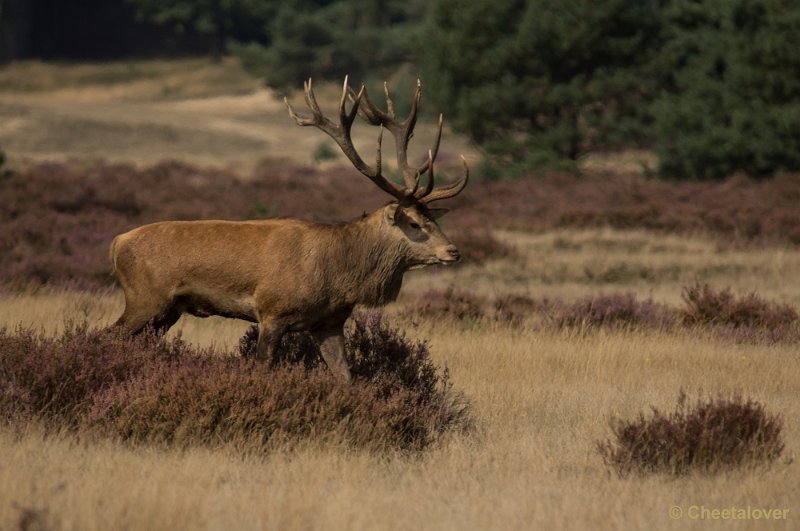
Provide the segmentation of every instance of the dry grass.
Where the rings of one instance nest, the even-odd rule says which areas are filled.
[[[457,267],[436,272],[410,275],[404,293],[421,292],[432,288],[452,285],[465,288],[474,293],[490,296],[502,293],[513,293],[564,299],[574,299],[604,292],[632,292],[642,297],[673,305],[681,304],[681,288],[699,281],[720,288],[731,286],[736,293],[754,291],[768,299],[800,306],[800,284],[785,281],[791,278],[800,278],[800,249],[773,247],[761,249],[726,248],[709,238],[659,234],[639,230],[621,231],[609,229],[580,230],[566,229],[536,234],[521,232],[503,232],[496,235],[519,252],[518,259],[489,262],[483,267]],[[457,244],[459,236],[457,232],[453,237]]]
[[[319,144],[332,143],[320,132],[298,127],[289,117],[281,95],[265,88],[262,81],[246,74],[234,59],[216,63],[201,59],[67,65],[26,62],[0,66],[0,147],[8,154],[10,166],[20,167],[41,160],[67,160],[77,164],[104,158],[150,166],[165,159],[231,169],[247,176],[264,159],[288,159],[309,165]],[[433,123],[419,123],[412,146],[421,156],[432,142],[435,128]],[[444,150],[473,157],[475,153],[465,140],[446,132],[443,139]],[[364,154],[373,153],[376,132],[356,127],[354,138]],[[334,86],[324,85],[316,89],[323,107],[332,111],[339,96]],[[296,93],[292,99],[302,107],[302,96]],[[398,94],[394,99],[409,97]]]
[[[698,331],[656,331],[537,332],[525,327],[511,329],[500,325],[471,327],[422,321],[409,332],[430,339],[434,361],[448,366],[453,384],[471,398],[479,431],[472,435],[455,435],[420,456],[354,451],[335,445],[310,444],[264,456],[243,453],[235,448],[170,450],[121,446],[111,441],[87,443],[68,436],[44,435],[34,425],[23,433],[0,431],[0,450],[5,458],[0,480],[0,528],[15,528],[22,517],[40,520],[55,529],[317,529],[386,529],[675,528],[669,512],[673,505],[688,511],[690,506],[789,509],[787,521],[772,522],[783,529],[795,528],[800,473],[792,460],[797,451],[800,433],[793,419],[800,417],[800,372],[796,345],[738,345]],[[786,420],[784,456],[770,468],[672,479],[661,476],[621,479],[605,467],[594,443],[610,435],[609,417],[632,418],[651,406],[669,410],[680,389],[713,395],[741,391]],[[712,264],[739,263],[762,273],[743,275],[739,269],[721,268],[705,279],[717,285],[731,285],[736,292],[756,291],[768,298],[797,303],[800,292],[784,280],[799,271],[797,251],[766,250],[755,252],[719,250],[705,240],[608,231],[566,232],[538,236],[507,234],[524,256],[474,269],[470,267],[413,275],[409,292],[438,281],[473,282],[478,291],[519,290],[535,295],[539,291],[567,298],[595,293],[607,286],[586,282],[543,283],[538,274],[522,281],[526,268],[561,263],[569,271],[579,272],[595,257],[605,260],[626,259],[679,267],[692,272]],[[114,319],[122,304],[119,294],[50,293],[6,295],[0,308],[0,324],[23,322],[54,332],[65,317],[85,318],[102,325]],[[184,319],[179,326],[187,341],[234,349],[247,324],[221,319]],[[660,293],[669,303],[680,300],[680,278],[668,281],[625,280],[612,285],[617,290]],[[713,521],[726,529],[751,529],[753,520]]]
[[[86,445],[69,437],[44,437],[34,429],[24,434],[1,433],[0,444],[8,465],[1,469],[0,497],[23,507],[44,510],[57,529],[202,529],[215,528],[258,529],[412,529],[645,528],[664,529],[672,526],[667,510],[673,505],[719,507],[754,505],[794,509],[798,485],[796,464],[780,463],[765,471],[671,480],[656,478],[621,480],[607,472],[592,443],[606,434],[609,414],[632,415],[649,405],[668,407],[680,386],[723,392],[735,388],[756,396],[784,418],[796,418],[800,411],[796,352],[787,348],[735,348],[692,337],[651,334],[601,334],[591,337],[473,332],[442,330],[433,333],[433,350],[450,367],[453,380],[473,398],[482,432],[479,436],[454,439],[418,458],[350,452],[336,447],[309,447],[265,457],[244,456],[232,449],[213,452],[197,449],[175,452],[142,448],[132,450],[108,443]],[[8,505],[0,506],[0,528],[13,527],[20,511]],[[786,435],[789,454],[797,451],[798,431],[790,422]],[[725,522],[739,529],[750,528],[751,522]]]

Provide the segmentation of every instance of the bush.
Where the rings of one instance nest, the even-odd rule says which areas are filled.
[[[472,229],[463,232],[458,239],[458,247],[464,259],[464,263],[481,265],[490,260],[495,260],[505,258],[517,258],[519,255],[515,247],[500,240],[490,231],[485,229],[481,230]]]
[[[686,307],[683,313],[683,321],[689,324],[715,324],[730,325],[736,327],[751,326],[774,327],[781,327],[793,324],[799,320],[797,311],[789,305],[769,302],[753,293],[738,297],[734,296],[729,287],[721,291],[716,291],[707,284],[697,284],[684,288],[682,294]]]
[[[657,328],[664,327],[674,323],[673,313],[667,307],[650,300],[639,301],[634,294],[609,294],[585,298],[560,308],[551,316],[550,323],[557,328],[574,327],[582,328],[591,327],[633,328],[642,326]]]
[[[766,301],[753,292],[737,298],[729,288],[717,292],[707,284],[697,283],[683,289],[682,296],[686,306],[681,313],[681,318],[684,323],[691,326],[712,326],[723,335],[739,340],[751,342],[757,340],[772,342],[800,340],[800,316],[795,308],[790,305]]]
[[[633,472],[641,474],[656,473],[683,475],[694,471],[712,473],[739,467],[753,466],[770,463],[779,457],[784,448],[781,435],[783,422],[781,418],[767,413],[761,404],[750,399],[745,400],[738,394],[730,398],[719,397],[711,400],[698,399],[694,405],[689,405],[685,393],[681,391],[675,411],[666,414],[654,408],[650,417],[641,414],[634,422],[612,418],[610,424],[614,439],[597,442],[597,448],[606,465],[623,476]]]
[[[153,443],[179,446],[233,444],[264,450],[275,444],[301,441],[336,442],[373,450],[423,450],[448,432],[468,429],[471,424],[469,407],[463,396],[452,389],[447,372],[438,370],[431,362],[426,344],[411,342],[385,323],[379,313],[357,317],[349,338],[356,379],[352,384],[343,381],[316,361],[309,365],[287,362],[273,370],[254,360],[212,351],[194,349],[177,339],[170,342],[149,333],[130,340],[113,331],[90,331],[84,326],[69,326],[61,338],[46,338],[27,330],[0,334],[0,413],[10,425],[40,422],[53,429],[65,429],[92,436],[110,437],[132,443]],[[284,342],[289,359],[309,359],[313,344],[295,336]]]
[[[426,396],[431,397],[440,381],[440,375],[430,359],[430,354],[426,343],[410,341],[399,330],[388,325],[379,310],[357,312],[349,324],[345,338],[345,347],[347,360],[354,378],[387,383],[391,380],[404,387],[420,390]],[[311,336],[306,333],[290,333],[284,335],[278,350],[278,358],[288,364],[303,364],[306,368],[311,369],[321,366],[323,362],[318,347]],[[239,354],[246,358],[254,358],[258,335],[258,325],[253,325],[239,341]]]
[[[494,319],[499,322],[508,324],[512,326],[521,326],[528,317],[537,312],[546,312],[550,311],[552,307],[552,303],[546,299],[537,301],[525,295],[511,294],[497,295],[494,301]]]
[[[90,329],[83,325],[68,323],[59,338],[48,338],[29,329],[20,328],[11,334],[6,329],[0,330],[0,408],[3,418],[23,421],[35,418],[43,421],[48,425],[75,428],[90,407],[93,397],[104,390],[126,381],[144,369],[147,365],[165,360],[176,360],[182,358],[188,349],[180,340],[164,341],[150,334],[142,334],[134,339]]]
[[[400,316],[413,321],[420,319],[438,320],[443,319],[465,322],[478,322],[486,317],[485,308],[487,301],[479,296],[456,290],[452,285],[445,290],[433,289],[427,291],[420,295],[411,307],[402,311]]]

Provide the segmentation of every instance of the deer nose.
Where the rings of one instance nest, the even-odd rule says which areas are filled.
[[[453,261],[459,261],[461,257],[459,250],[453,245],[450,245],[446,250],[447,253],[452,260]]]

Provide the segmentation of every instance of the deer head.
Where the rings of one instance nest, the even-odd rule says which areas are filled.
[[[434,162],[438,152],[443,126],[443,117],[439,115],[437,132],[433,147],[429,150],[427,160],[420,166],[411,166],[408,161],[408,145],[413,134],[422,93],[419,79],[416,87],[409,116],[403,121],[397,120],[393,104],[386,83],[384,89],[387,110],[383,111],[371,102],[364,84],[357,93],[349,87],[347,76],[344,81],[339,106],[339,118],[337,124],[323,115],[314,95],[311,79],[304,83],[305,100],[312,114],[308,117],[297,113],[286,98],[284,100],[291,116],[298,125],[318,127],[336,142],[353,165],[381,189],[393,197],[394,201],[383,208],[384,220],[394,235],[408,246],[409,269],[435,264],[450,264],[460,260],[460,253],[444,234],[436,220],[448,210],[430,207],[433,202],[454,197],[462,191],[468,182],[469,170],[463,155],[464,176],[449,186],[436,187],[434,181]],[[351,131],[357,115],[369,124],[380,127],[377,143],[376,161],[374,168],[366,163],[356,150],[352,142]],[[405,184],[399,185],[386,178],[382,172],[382,140],[384,128],[393,136],[396,148],[397,165]]]

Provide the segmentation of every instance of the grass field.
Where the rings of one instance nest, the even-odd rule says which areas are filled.
[[[561,229],[542,232],[496,231],[495,236],[515,249],[515,255],[478,264],[409,273],[401,297],[387,311],[412,337],[428,340],[435,363],[449,368],[452,384],[471,400],[476,428],[468,434],[454,433],[423,453],[371,452],[337,444],[309,441],[264,453],[227,444],[179,449],[82,438],[74,434],[49,432],[36,423],[0,429],[0,529],[107,530],[248,529],[460,529],[793,529],[798,528],[800,479],[796,457],[800,443],[800,360],[798,343],[736,343],[700,329],[561,330],[536,328],[530,321],[514,327],[495,322],[466,322],[408,317],[426,290],[451,287],[488,297],[511,293],[567,301],[603,293],[631,293],[673,306],[681,305],[682,288],[699,281],[740,294],[755,292],[766,299],[800,307],[800,250],[795,246],[730,246],[705,234],[672,234],[604,229]],[[190,62],[81,67],[23,64],[0,69],[0,145],[18,166],[52,157],[125,159],[143,165],[174,154],[193,163],[226,166],[245,172],[264,155],[263,146],[306,164],[319,140],[291,124],[282,106],[231,65],[213,66]],[[595,443],[610,436],[610,417],[632,418],[653,408],[672,409],[682,388],[691,396],[742,393],[784,418],[784,453],[772,466],[711,475],[619,477],[604,465]],[[119,291],[74,291],[46,287],[0,293],[0,327],[31,326],[55,336],[69,319],[104,327],[121,313],[123,301]],[[249,324],[231,320],[183,318],[171,332],[191,343],[233,350]],[[711,510],[750,509],[750,519],[715,519]],[[281,124],[263,128],[258,112]],[[766,521],[764,510],[774,509],[784,518]]]
[[[2,499],[11,500],[0,511],[1,527],[11,527],[30,509],[56,529],[131,529],[285,528],[375,529],[684,528],[689,516],[675,522],[669,513],[671,506],[720,508],[755,506],[790,510],[788,521],[770,522],[780,528],[792,529],[799,477],[793,460],[800,434],[792,420],[800,414],[800,369],[796,345],[733,344],[699,332],[632,331],[556,332],[493,325],[475,326],[424,321],[405,325],[411,334],[430,340],[435,362],[448,366],[453,383],[472,400],[478,428],[474,435],[454,436],[422,455],[376,454],[310,443],[271,455],[242,454],[234,448],[174,450],[80,441],[69,435],[45,435],[34,426],[24,433],[3,432],[0,447],[7,460],[2,470]],[[670,410],[681,388],[692,394],[744,392],[786,419],[784,457],[767,469],[674,479],[659,477],[620,479],[605,467],[594,443],[609,436],[609,416],[633,417],[652,406]],[[642,260],[696,271],[719,261],[702,240],[604,232],[569,232],[540,238],[510,234],[525,251],[521,262],[495,262],[486,268],[466,267],[451,272],[415,274],[395,307],[412,304],[414,294],[437,279],[459,285],[473,281],[480,290],[492,290],[498,285],[532,294],[542,292],[567,298],[597,292],[594,285],[568,282],[549,284],[533,273],[525,283],[507,274],[543,257],[539,246],[558,241],[582,242],[583,247],[633,248],[625,243],[647,241],[644,248],[680,245],[699,252],[651,256],[641,250]],[[5,296],[0,314],[2,325],[32,324],[54,334],[66,317],[105,325],[122,309],[119,293],[46,292]],[[745,253],[734,260],[761,274],[739,277],[736,269],[724,270],[714,281],[796,301],[797,288],[780,291],[781,279],[798,273],[800,258],[796,252]],[[247,325],[230,320],[185,318],[178,326],[184,338],[193,343],[233,348]],[[680,279],[642,285],[638,280],[618,283],[614,289],[657,293],[660,300],[678,300]],[[585,257],[570,246],[557,244],[544,261],[581,271]],[[702,521],[742,530],[753,528],[753,521]]]
[[[19,166],[42,160],[64,160],[83,164],[100,158],[149,164],[168,159],[232,169],[246,176],[263,160],[280,158],[310,164],[319,145],[335,146],[324,134],[297,126],[288,115],[283,96],[267,89],[262,82],[244,73],[234,60],[216,63],[203,59],[76,65],[59,65],[25,62],[0,67],[0,146],[10,155],[10,164]],[[342,87],[322,84],[316,91],[321,103],[332,113],[335,108]],[[422,155],[432,141],[435,130],[433,124],[422,124],[417,129],[414,144]],[[443,141],[448,150],[474,158],[474,150],[463,140],[446,132]],[[374,132],[354,129],[354,143],[366,153],[373,153],[375,140]],[[299,109],[303,109],[302,86],[292,96]]]

